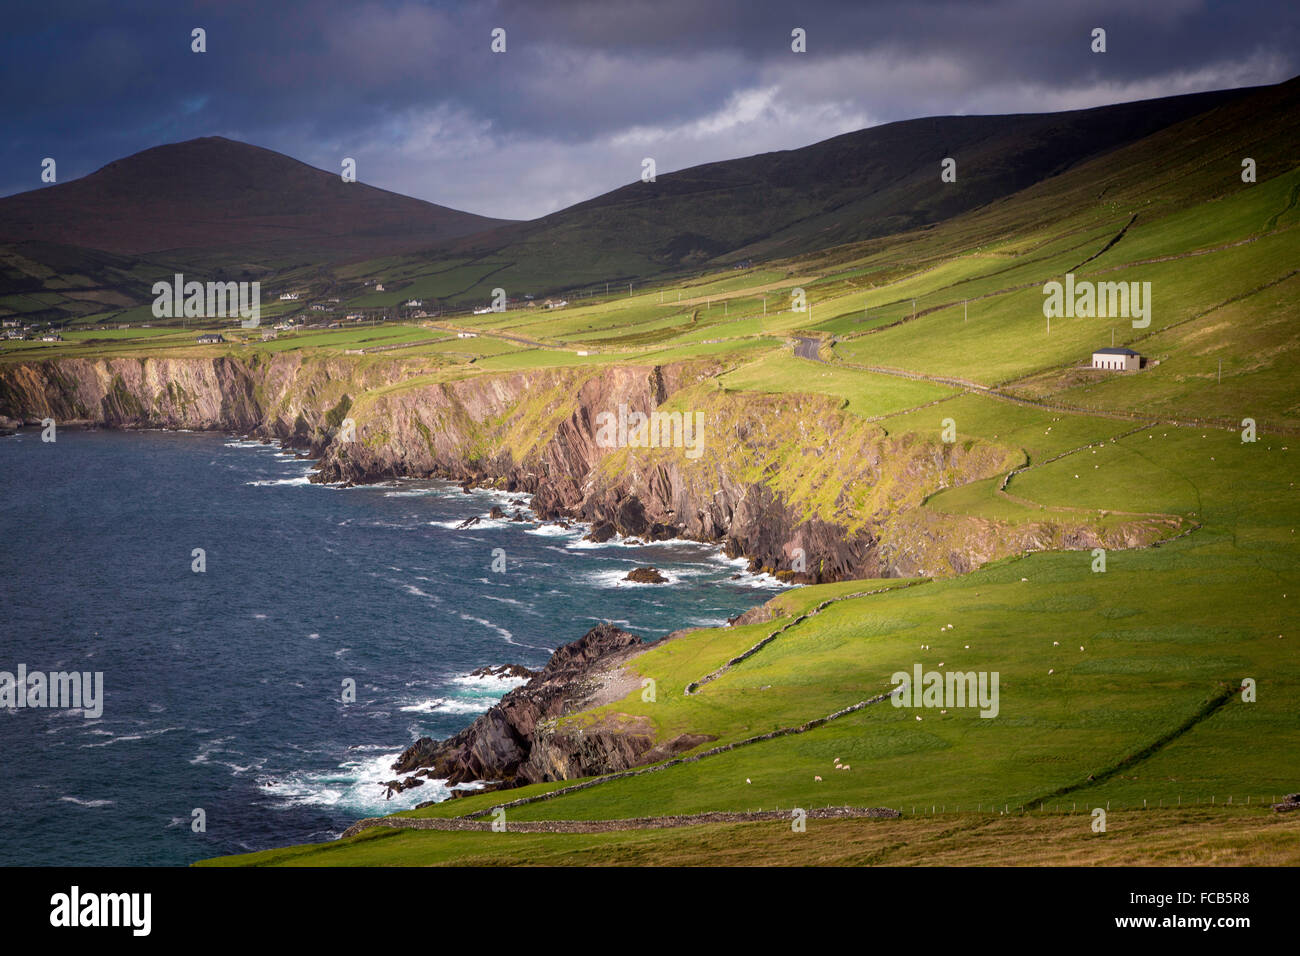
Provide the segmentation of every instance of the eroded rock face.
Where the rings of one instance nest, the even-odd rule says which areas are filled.
[[[444,741],[421,738],[400,756],[393,769],[402,774],[424,769],[427,776],[447,779],[452,784],[481,780],[501,781],[511,786],[628,768],[655,744],[648,730],[637,733],[620,726],[569,735],[554,732],[558,717],[593,705],[623,662],[642,647],[641,638],[607,623],[598,625],[578,640],[557,649],[543,669],[535,673],[525,685],[515,689],[463,731]]]
[[[310,450],[321,462],[314,480],[356,484],[405,477],[438,477],[532,495],[532,509],[542,521],[582,520],[591,524],[590,538],[601,543],[618,535],[650,542],[675,537],[721,543],[727,554],[793,583],[816,583],[853,578],[959,574],[1012,553],[1048,548],[1114,548],[1146,545],[1170,531],[1160,520],[1141,519],[1105,529],[1079,524],[1007,523],[940,514],[921,507],[927,493],[1005,473],[1023,460],[1017,450],[981,441],[946,444],[915,435],[891,436],[821,396],[740,394],[699,387],[724,369],[711,358],[660,366],[540,369],[389,389],[428,370],[416,359],[359,364],[340,357],[306,357],[296,352],[190,358],[71,358],[0,366],[0,414],[33,424],[48,416],[63,424],[230,430]],[[641,414],[665,407],[703,416],[704,428],[695,458],[680,448],[608,448],[596,440],[597,418],[622,406]],[[342,441],[340,424],[355,415],[355,441]],[[353,410],[353,400],[365,395],[361,413]]]

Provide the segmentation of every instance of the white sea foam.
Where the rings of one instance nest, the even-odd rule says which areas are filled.
[[[583,529],[573,527],[567,528],[562,527],[557,524],[550,524],[548,523],[525,529],[526,533],[542,536],[551,537],[575,537],[583,534]]]
[[[499,697],[508,691],[527,682],[527,678],[515,676],[497,675],[474,675],[468,674],[452,678],[454,683],[487,693],[494,693]]]
[[[312,806],[336,808],[354,815],[369,815],[413,808],[417,803],[446,800],[450,792],[444,780],[426,780],[424,785],[393,794],[388,800],[382,782],[401,777],[391,767],[401,753],[387,750],[383,753],[346,760],[333,770],[321,772],[294,772],[281,777],[267,777],[259,780],[262,792],[274,801],[273,805],[278,809]]]
[[[245,485],[259,487],[282,486],[301,486],[310,484],[310,477],[306,475],[290,478],[258,480],[244,482]]]
[[[59,801],[72,803],[78,806],[92,808],[106,807],[115,805],[115,801],[108,799],[82,799],[77,797],[64,795],[59,797]]]
[[[491,707],[495,700],[487,698],[455,698],[436,697],[402,706],[398,710],[408,713],[438,713],[461,714],[476,714],[484,712]]]

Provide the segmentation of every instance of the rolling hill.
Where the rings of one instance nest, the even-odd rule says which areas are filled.
[[[216,136],[152,148],[109,164],[81,179],[0,199],[0,241],[53,243],[124,255],[143,255],[184,249],[210,251],[239,247],[252,255],[307,250],[330,259],[424,246],[502,225],[503,221],[447,208],[359,183],[346,183],[338,176],[266,149]]]
[[[806,147],[712,163],[639,181],[534,221],[513,222],[477,216],[355,183],[268,150],[215,136],[162,146],[117,161],[79,180],[0,199],[0,310],[36,321],[118,320],[118,309],[146,303],[149,277],[173,269],[242,278],[277,279],[335,294],[361,293],[361,277],[382,279],[391,294],[355,302],[360,307],[387,307],[412,294],[450,306],[482,301],[498,286],[513,296],[690,272],[757,259],[784,258],[928,227],[1012,195],[1195,116],[1250,99],[1259,88],[1186,95],[1061,113],[934,117],[897,122],[835,137]],[[940,183],[940,162],[948,156],[957,160],[957,181]]]

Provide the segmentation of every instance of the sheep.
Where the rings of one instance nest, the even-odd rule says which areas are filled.
[[[814,778],[816,782],[822,782],[822,777],[816,774]]]

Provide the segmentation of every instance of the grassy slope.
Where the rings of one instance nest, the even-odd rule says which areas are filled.
[[[1013,815],[948,813],[893,820],[809,821],[806,832],[796,833],[785,823],[710,824],[670,830],[581,835],[498,833],[440,833],[372,830],[343,847],[338,844],[310,845],[208,861],[209,865],[273,865],[296,866],[373,865],[677,866],[682,865],[916,865],[1219,866],[1243,864],[1293,866],[1300,862],[1300,829],[1283,819],[1242,810],[1228,813],[1195,807],[1176,811],[1111,813],[1106,834],[1091,833],[1089,816],[1052,814]]]

